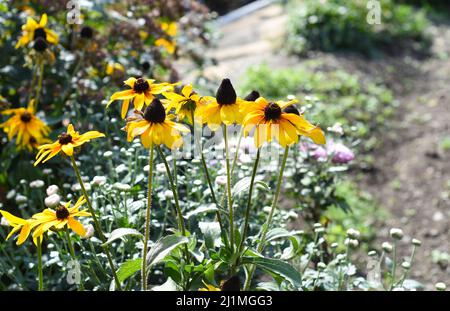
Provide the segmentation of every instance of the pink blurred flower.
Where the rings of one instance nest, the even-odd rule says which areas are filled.
[[[314,160],[315,159],[319,161],[326,161],[328,157],[328,154],[326,149],[320,146],[318,147],[317,147],[313,153]]]
[[[331,146],[331,150],[333,155],[332,160],[333,163],[341,164],[345,164],[353,160],[355,157],[354,153],[347,147],[344,145],[340,143],[336,143]]]

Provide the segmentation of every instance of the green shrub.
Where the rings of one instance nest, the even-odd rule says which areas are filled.
[[[409,50],[420,52],[425,52],[429,46],[430,40],[426,33],[426,29],[429,24],[424,10],[416,9],[409,5],[396,3],[390,0],[381,0],[381,24],[370,25],[367,21],[367,16],[369,11],[367,7],[367,1],[355,0],[329,0],[323,1],[307,0],[298,5],[298,1],[292,1],[293,8],[288,27],[288,47],[292,53],[302,54],[310,50],[332,51],[341,50],[353,50],[368,56],[374,56],[381,51],[397,53]]]

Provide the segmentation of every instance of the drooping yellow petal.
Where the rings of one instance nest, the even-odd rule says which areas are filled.
[[[82,237],[86,236],[86,231],[84,227],[80,222],[75,219],[71,217],[69,217],[68,220],[68,226],[76,233]]]

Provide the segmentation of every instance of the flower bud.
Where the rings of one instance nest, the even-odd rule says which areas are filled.
[[[403,233],[402,229],[396,228],[392,228],[389,233],[392,238],[394,239],[401,240],[403,237]]]
[[[93,225],[91,224],[89,224],[85,226],[84,227],[86,231],[86,235],[82,238],[86,239],[89,239],[90,238],[94,235],[95,231]]]
[[[166,173],[165,163],[164,165],[164,163],[160,163],[156,165],[156,171],[160,173]]]
[[[389,242],[383,242],[381,246],[382,246],[383,251],[387,253],[391,253],[393,249],[392,243],[391,245]]]
[[[103,156],[106,158],[111,158],[113,154],[113,152],[111,151],[107,151],[103,153]]]
[[[408,270],[412,267],[411,266],[410,262],[405,261],[404,263],[403,261],[401,265],[404,270]]]
[[[166,190],[164,193],[164,197],[168,199],[172,199],[174,196],[172,191],[170,190]]]
[[[327,267],[325,263],[321,262],[320,261],[317,265],[317,269],[322,271],[326,269],[326,267]]]
[[[333,145],[333,154],[332,162],[338,164],[345,164],[353,160],[355,157],[354,153],[347,147],[342,144],[338,143]]]
[[[59,190],[59,187],[56,185],[50,185],[46,190],[47,195],[50,196],[54,194],[57,194]]]
[[[60,203],[61,199],[59,195],[55,193],[45,198],[44,202],[47,207],[54,207],[58,205]]]
[[[30,182],[29,186],[32,188],[41,188],[45,185],[44,181],[40,180],[37,180]]]
[[[26,197],[22,195],[18,194],[15,198],[16,203],[19,204],[26,203],[27,201],[27,197]]]
[[[106,183],[107,179],[105,176],[94,176],[93,180],[92,181],[93,184],[99,186],[104,185]]]
[[[375,257],[377,254],[378,253],[374,250],[368,252],[368,256],[373,257]]]
[[[131,190],[132,187],[130,185],[122,183],[121,183],[118,182],[113,184],[113,188],[120,191],[127,191]]]
[[[360,245],[359,244],[358,240],[354,239],[347,238],[345,241],[345,245],[349,246],[351,248],[356,248]]]
[[[8,221],[5,219],[7,218],[1,217],[0,221],[0,225],[2,226],[9,227],[10,225]]]
[[[446,289],[446,284],[442,282],[439,282],[435,284],[435,286],[436,290],[441,291],[445,291]]]
[[[360,232],[358,230],[351,228],[347,230],[347,236],[352,239],[359,239],[360,237]]]
[[[416,246],[421,246],[422,244],[422,242],[420,240],[416,239],[412,239],[412,244]]]
[[[218,185],[222,186],[227,184],[227,176],[223,175],[220,175],[216,177],[215,182]]]

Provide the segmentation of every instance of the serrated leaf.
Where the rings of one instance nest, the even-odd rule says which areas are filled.
[[[134,229],[130,228],[120,228],[112,231],[108,239],[105,243],[101,244],[104,246],[109,244],[118,239],[126,236],[131,235],[142,237],[142,234],[138,231]]]
[[[253,264],[270,273],[272,273],[283,278],[287,281],[291,283],[295,288],[300,288],[302,285],[301,273],[289,264],[281,260],[262,257],[244,257],[242,261],[243,264]]]

